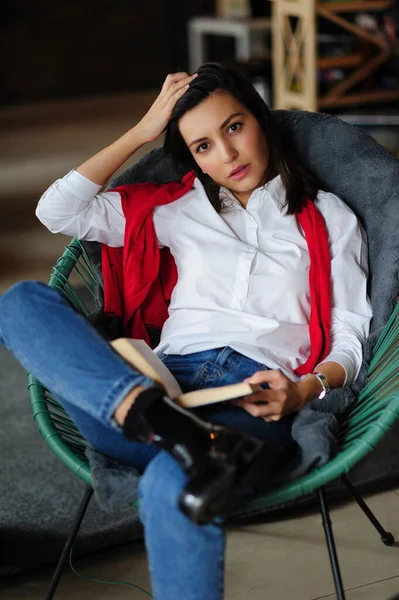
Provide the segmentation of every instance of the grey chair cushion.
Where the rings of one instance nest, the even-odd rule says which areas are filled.
[[[286,140],[294,146],[301,164],[316,176],[324,189],[341,197],[353,210],[365,228],[368,237],[370,273],[369,290],[373,313],[371,328],[371,341],[375,341],[388,319],[396,302],[398,292],[399,220],[399,162],[391,153],[362,131],[335,117],[319,113],[280,110],[274,112]]]

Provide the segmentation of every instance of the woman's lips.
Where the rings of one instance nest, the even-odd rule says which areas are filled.
[[[229,176],[230,179],[236,180],[240,180],[244,178],[248,173],[250,169],[250,164],[249,164],[245,166],[241,170]]]

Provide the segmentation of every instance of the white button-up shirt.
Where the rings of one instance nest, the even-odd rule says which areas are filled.
[[[310,305],[309,282],[309,254],[306,240],[295,215],[286,215],[284,189],[279,175],[265,186],[253,191],[245,210],[229,191],[222,187],[223,210],[218,214],[213,208],[200,181],[195,178],[194,187],[179,200],[154,209],[153,218],[159,245],[169,247],[178,268],[178,280],[172,294],[168,318],[163,327],[157,353],[186,354],[219,347],[229,346],[246,356],[271,368],[280,369],[293,380],[298,380],[293,370],[306,361],[310,350],[309,329]],[[327,225],[331,257],[332,287],[332,330],[330,354],[323,360],[339,362],[346,370],[346,383],[351,383],[357,376],[362,362],[362,343],[367,335],[372,314],[367,295],[367,250],[364,232],[353,212],[335,194],[319,191],[316,204]],[[118,247],[124,243],[125,220],[118,191],[99,193],[100,187],[76,171],[53,183],[40,200],[35,214],[50,231]]]

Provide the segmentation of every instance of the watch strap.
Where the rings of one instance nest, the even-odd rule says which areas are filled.
[[[302,379],[306,378],[313,375],[314,376],[318,379],[322,387],[322,391],[320,393],[317,397],[320,399],[322,399],[331,391],[331,387],[326,376],[318,372],[312,372],[303,376]]]
[[[331,390],[331,387],[326,376],[320,373],[316,372],[312,372],[311,375],[314,375],[319,381],[322,387],[322,390],[318,397],[320,399],[324,398]]]

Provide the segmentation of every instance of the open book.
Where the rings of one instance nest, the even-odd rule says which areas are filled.
[[[259,386],[243,382],[220,387],[197,390],[189,392],[183,394],[178,382],[169,370],[147,344],[142,340],[126,338],[120,338],[110,342],[115,351],[128,363],[138,371],[144,375],[149,377],[164,388],[168,397],[173,400],[181,406],[187,408],[191,408],[203,405],[235,399],[251,394],[259,390]]]

